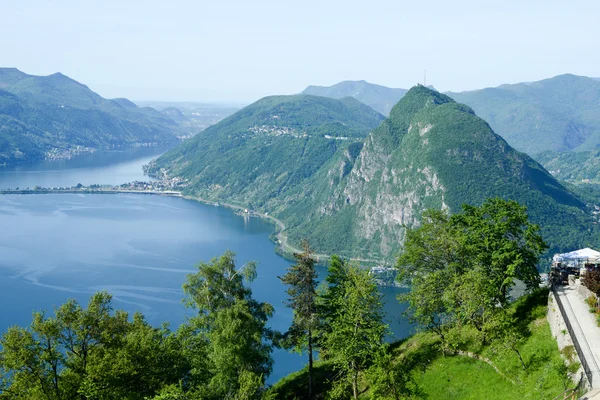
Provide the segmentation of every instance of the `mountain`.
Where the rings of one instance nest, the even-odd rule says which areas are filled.
[[[559,183],[540,165],[528,156],[513,149],[467,106],[457,103],[449,97],[422,86],[416,86],[410,90],[390,112],[390,116],[364,138],[369,127],[381,119],[372,117],[355,99],[334,100],[309,96],[274,97],[264,99],[244,109],[158,159],[153,169],[186,178],[191,184],[185,192],[218,201],[230,201],[249,208],[271,213],[285,223],[287,235],[294,244],[307,237],[316,251],[392,262],[400,249],[406,227],[418,225],[423,209],[434,208],[457,212],[463,203],[480,204],[487,198],[497,196],[516,200],[527,205],[533,221],[542,225],[544,235],[555,251],[587,243],[592,227],[591,213],[583,202]],[[346,123],[330,124],[333,110],[344,111]],[[345,102],[364,112],[360,118],[355,112],[346,114]],[[361,126],[353,136],[347,132],[351,121]],[[205,137],[218,138],[213,142]],[[349,140],[339,140],[342,135]]]
[[[328,97],[338,99],[346,97],[353,97],[369,106],[380,113],[387,116],[392,108],[402,97],[407,91],[406,89],[392,88],[374,84],[362,80],[360,81],[343,81],[332,86],[325,87],[323,86],[309,86],[301,93],[304,94]]]
[[[528,156],[513,149],[467,106],[457,103],[447,96],[421,86],[411,89],[392,110],[388,119],[368,136],[362,149],[345,178],[330,191],[326,199],[311,206],[311,211],[288,235],[297,241],[306,231],[323,252],[343,252],[350,256],[392,260],[400,249],[406,227],[418,225],[422,210],[429,208],[447,209],[451,212],[459,211],[462,204],[480,204],[487,198],[496,196],[516,200],[528,206],[531,219],[542,226],[545,236],[555,249],[567,244],[560,233],[565,229],[582,232],[592,226],[591,218],[582,202],[559,183],[540,165]],[[332,171],[346,166],[350,161],[343,160],[339,165],[332,165]],[[335,231],[346,232],[342,240],[335,235]]]
[[[166,171],[169,176],[181,176],[189,182],[187,193],[218,201],[224,200],[252,208],[270,210],[287,209],[291,203],[302,202],[315,174],[331,161],[345,152],[358,152],[364,138],[372,129],[380,124],[384,117],[367,106],[352,98],[338,100],[307,95],[266,97],[244,108],[163,155],[152,165],[151,172],[158,174]]]
[[[533,155],[545,151],[577,151],[592,150],[600,146],[600,81],[586,77],[566,74],[536,82],[515,84],[459,93],[446,93],[452,98],[473,108],[477,114],[490,123],[491,127],[509,143],[517,149]]]
[[[26,74],[14,68],[0,68],[0,164],[43,159],[47,157],[49,153],[67,156],[77,147],[95,149],[127,145],[154,143],[176,143],[177,123],[170,118],[149,107],[138,107],[127,99],[104,99],[84,85],[62,74],[58,73],[47,76],[35,76]]]

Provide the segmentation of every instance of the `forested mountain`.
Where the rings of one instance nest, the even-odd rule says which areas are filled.
[[[512,146],[521,151],[534,154],[549,150],[558,151],[572,151],[592,150],[600,146],[600,81],[586,77],[566,74],[536,82],[515,84],[459,93],[446,93],[452,98],[473,108],[477,114],[490,123],[491,127]]]
[[[214,200],[231,201],[249,208],[271,213],[285,222],[287,235],[296,243],[308,237],[317,251],[361,258],[393,260],[403,242],[405,228],[418,224],[422,210],[432,208],[458,211],[463,203],[480,204],[487,198],[497,196],[516,200],[528,206],[533,221],[543,226],[544,235],[554,250],[579,246],[587,242],[592,225],[591,216],[584,203],[555,180],[543,167],[526,155],[514,150],[468,107],[457,103],[447,96],[420,85],[410,90],[392,110],[389,118],[362,140],[370,125],[376,124],[381,118],[352,98],[340,101],[310,96],[273,97],[264,99],[244,109],[158,159],[153,170],[184,177],[191,183],[186,192]],[[345,123],[339,118],[343,112]]]
[[[95,149],[134,144],[176,142],[177,125],[174,120],[149,107],[140,108],[126,99],[107,100],[92,91],[87,87],[59,73],[47,76],[35,76],[26,74],[14,68],[0,68],[0,163],[38,160],[47,157],[49,152],[69,154],[76,146]]]
[[[565,74],[541,81],[516,84],[456,93],[451,92],[445,93],[458,102],[468,105],[514,148],[532,155],[545,151],[572,151],[592,150],[600,145],[600,80],[594,78]],[[303,93],[336,98],[351,96],[370,106],[383,114],[388,115],[391,108],[406,93],[406,89],[394,89],[361,81],[345,81],[329,87],[309,86]]]
[[[306,194],[312,189],[314,176],[334,159],[345,154],[357,154],[362,146],[362,139],[375,127],[380,124],[384,117],[355,99],[345,98],[340,100],[304,95],[266,97],[232,115],[160,157],[152,170],[155,174],[167,170],[167,174],[185,177],[189,182],[188,192],[208,199],[233,201],[250,208],[264,209],[271,212],[288,208],[290,204],[305,201]]]
[[[317,247],[326,252],[339,252],[356,257],[383,258],[392,260],[397,253],[403,240],[405,228],[418,224],[421,213],[426,208],[448,209],[452,212],[459,211],[462,204],[481,204],[486,198],[497,196],[516,200],[528,206],[533,221],[541,225],[546,238],[554,248],[568,245],[561,231],[585,231],[592,225],[585,213],[584,204],[561,185],[539,164],[526,155],[514,150],[468,107],[455,102],[449,97],[418,85],[411,89],[392,110],[388,119],[368,136],[360,153],[354,160],[342,160],[330,170],[348,169],[351,163],[351,171],[339,183],[329,182],[332,189],[327,197],[312,205],[297,226],[291,227],[290,234],[296,241],[304,233],[309,232]],[[342,239],[334,232],[346,232]]]
[[[338,99],[346,97],[353,97],[369,106],[382,114],[387,116],[392,108],[408,90],[397,88],[392,88],[370,83],[363,80],[359,81],[343,81],[329,87],[309,85],[302,93],[312,95],[328,97]]]

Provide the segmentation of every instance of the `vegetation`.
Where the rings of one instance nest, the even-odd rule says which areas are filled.
[[[312,392],[313,386],[313,352],[315,336],[320,327],[320,319],[317,307],[318,300],[316,289],[317,285],[315,265],[316,261],[312,256],[308,243],[305,240],[303,244],[304,249],[303,253],[294,255],[297,261],[280,280],[286,285],[288,285],[287,293],[290,297],[287,306],[293,309],[294,313],[294,318],[291,326],[285,336],[286,341],[300,352],[306,350],[308,357],[308,379],[307,390],[309,399],[313,398]]]
[[[404,250],[398,260],[399,278],[410,285],[410,292],[400,298],[409,303],[408,315],[423,331],[410,338],[390,345],[373,345],[369,348],[370,362],[359,374],[349,370],[348,376],[359,389],[352,392],[355,398],[400,399],[438,398],[451,399],[476,398],[502,399],[553,398],[575,385],[572,379],[579,367],[570,348],[564,351],[565,364],[545,318],[548,301],[548,289],[539,289],[539,277],[535,266],[545,248],[537,226],[530,223],[524,207],[515,202],[496,198],[487,200],[481,207],[464,206],[463,212],[450,216],[441,211],[429,210],[424,214],[422,226],[408,230]],[[325,353],[326,361],[318,363],[319,375],[325,380],[317,384],[317,398],[334,398],[345,381],[335,382],[336,366],[345,358],[340,348]],[[341,298],[345,314],[353,308],[348,296],[342,296],[343,286],[335,282],[349,282],[354,269],[336,257],[330,265],[331,281],[322,299]],[[300,398],[294,392],[305,370],[279,381],[271,390],[280,398],[289,399]],[[524,281],[530,293],[515,301],[507,295],[516,278]],[[345,336],[344,346],[352,343],[352,330],[345,331],[335,324],[330,338]],[[347,354],[358,355],[361,351],[354,348]],[[336,354],[335,358],[328,359],[329,354]],[[370,344],[382,342],[375,339]]]
[[[502,136],[510,145],[529,154],[536,154],[545,151],[575,151],[594,150],[600,143],[600,118],[595,110],[600,99],[600,82],[591,78],[566,74],[536,82],[516,84],[459,93],[447,93],[455,100],[466,104],[473,108],[478,115],[490,123],[495,132]]]
[[[405,236],[405,228],[418,225],[423,210],[433,208],[459,212],[462,204],[480,205],[488,196],[515,200],[527,206],[532,221],[540,225],[550,253],[598,243],[597,224],[588,205],[555,179],[539,164],[527,156],[514,150],[468,107],[455,102],[449,97],[422,86],[416,86],[409,91],[390,112],[390,117],[381,123],[381,116],[354,99],[337,100],[305,95],[267,97],[247,107],[159,158],[152,168],[154,174],[181,177],[190,182],[184,193],[212,201],[227,202],[274,216],[284,222],[286,238],[296,245],[306,236],[315,247],[315,252],[393,263]],[[380,124],[368,137],[364,138],[376,124]]]
[[[411,290],[401,298],[409,304],[409,317],[424,328],[437,333],[445,344],[451,347],[460,346],[455,340],[464,340],[463,335],[455,335],[465,327],[476,328],[482,343],[486,345],[492,334],[510,335],[506,342],[513,344],[518,341],[520,332],[512,329],[514,317],[506,312],[509,302],[508,294],[516,279],[522,280],[530,291],[539,286],[539,275],[535,266],[546,246],[539,234],[539,227],[530,223],[524,207],[513,201],[505,201],[497,198],[488,200],[480,207],[464,206],[464,211],[451,216],[439,211],[430,210],[425,213],[422,226],[408,231],[404,251],[398,260],[399,279],[410,285]]]
[[[475,327],[463,327],[461,334],[465,336],[461,346],[450,351],[443,343],[439,335],[432,332],[420,332],[409,338],[392,344],[384,352],[389,363],[378,363],[360,376],[364,389],[359,398],[364,399],[444,399],[455,400],[484,398],[492,400],[551,399],[576,386],[572,378],[580,365],[566,354],[564,363],[546,318],[548,290],[540,290],[519,299],[508,306],[507,311],[514,316],[513,324],[522,332],[522,339],[514,343],[514,348],[521,354],[522,363],[516,352],[507,347],[503,340],[490,339],[488,344],[482,345]],[[271,392],[277,399],[302,399],[301,393],[306,381],[306,369],[287,376],[272,386]],[[332,379],[335,375],[333,363],[320,361],[315,364],[315,394],[317,399],[327,399],[332,389]],[[383,388],[396,387],[398,391],[382,390],[382,382],[395,382]]]
[[[504,398],[551,398],[572,386],[571,376],[579,367],[566,349],[564,363],[544,319],[548,292],[537,289],[539,280],[535,266],[545,247],[537,226],[529,222],[525,208],[513,201],[494,198],[477,207],[464,205],[463,212],[451,216],[436,210],[426,211],[421,227],[408,230],[404,253],[398,259],[399,277],[411,284],[410,292],[401,299],[409,302],[409,316],[425,330],[411,338],[392,344],[385,343],[386,331],[380,293],[370,272],[337,256],[332,256],[327,277],[318,290],[313,257],[307,242],[297,261],[280,280],[288,286],[288,306],[294,310],[294,321],[286,334],[275,333],[267,326],[274,308],[253,298],[249,285],[256,276],[256,265],[251,262],[238,268],[230,251],[208,262],[198,263],[196,272],[187,276],[183,288],[186,305],[198,311],[174,332],[166,324],[159,328],[150,327],[141,315],[112,310],[110,294],[102,292],[94,295],[86,309],[71,300],[56,310],[51,318],[37,311],[29,328],[12,327],[0,338],[0,399],[155,399],[333,399]],[[269,387],[265,383],[273,364],[271,351],[281,344],[309,351],[308,367]],[[515,278],[524,281],[531,293],[513,303],[508,295]],[[320,350],[320,360],[312,363],[312,344]]]
[[[45,399],[49,400],[70,399],[256,399],[262,396],[265,380],[272,368],[272,332],[265,326],[274,309],[268,304],[253,300],[248,284],[256,275],[254,263],[249,263],[237,269],[230,251],[208,263],[199,263],[197,272],[188,276],[184,285],[188,305],[199,312],[173,333],[166,325],[156,329],[148,325],[141,314],[135,314],[132,319],[123,311],[112,310],[110,294],[102,292],[95,294],[86,309],[72,300],[57,309],[51,318],[40,312],[35,312],[29,328],[11,327],[0,339],[0,399]]]
[[[12,68],[0,68],[0,164],[43,159],[50,150],[68,151],[77,146],[95,149],[145,143],[176,143],[177,124],[171,119],[150,108],[139,108],[125,99],[108,100],[101,97],[85,86],[59,73],[48,76],[32,76]]]
[[[591,151],[569,152],[560,152],[546,151],[536,155],[535,158],[558,179],[575,184],[589,183],[596,184],[600,184],[600,151],[596,150]]]

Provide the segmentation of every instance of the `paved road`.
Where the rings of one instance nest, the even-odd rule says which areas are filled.
[[[576,290],[575,286],[557,286],[556,291],[561,300],[570,323],[583,354],[592,374],[592,388],[600,388],[600,328],[596,323],[594,315],[589,312],[589,307],[581,295]]]

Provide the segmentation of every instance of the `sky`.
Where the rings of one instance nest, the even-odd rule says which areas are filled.
[[[309,85],[331,85],[343,80],[363,80],[391,87],[407,88],[422,82],[427,69],[427,82],[442,91],[464,91],[510,83],[539,80],[565,73],[600,77],[600,0],[476,0],[410,0],[355,0],[249,1],[213,0],[0,0],[0,67],[15,67],[28,74],[43,75],[60,72],[82,83],[106,98],[124,97],[134,100],[224,102],[247,103],[268,95],[298,93]]]

